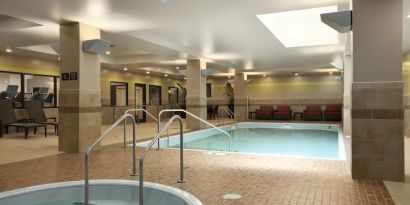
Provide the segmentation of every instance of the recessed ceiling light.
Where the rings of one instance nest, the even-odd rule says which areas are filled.
[[[165,77],[168,77],[168,74],[164,74]]]
[[[406,16],[408,17],[406,18],[410,18],[410,14]]]
[[[187,80],[187,77],[184,77],[185,80]]]
[[[266,74],[263,74],[263,77],[266,77]]]
[[[229,75],[228,78],[229,79],[232,77]]]
[[[176,70],[179,70],[180,69],[178,65],[176,68]]]
[[[150,71],[146,71],[146,74],[150,74]]]
[[[128,68],[126,67],[123,68],[124,71],[128,71]]]
[[[299,76],[299,73],[298,72],[294,72],[293,74],[292,72],[293,76]]]
[[[110,55],[112,53],[108,50],[104,53],[106,53],[106,55]]]
[[[310,46],[329,45],[338,44],[338,33],[333,29],[321,22],[320,14],[335,12],[337,11],[337,6],[329,6],[327,7],[322,7],[309,9],[289,11],[257,15],[257,17],[275,36],[285,47],[299,47]]]
[[[8,53],[10,53],[14,51],[10,48],[7,48],[5,51]]]
[[[329,72],[329,75],[333,75],[333,72]]]
[[[58,58],[59,62],[61,59],[59,56]]]

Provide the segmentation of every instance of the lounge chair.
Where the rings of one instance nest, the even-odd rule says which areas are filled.
[[[308,105],[306,109],[303,113],[303,119],[306,120],[315,120],[320,121],[322,118],[322,114],[321,107],[318,105]]]
[[[44,127],[45,131],[45,137],[47,137],[47,126],[42,124],[39,124],[35,123],[28,119],[18,120],[13,109],[11,100],[0,100],[0,136],[2,139],[3,135],[3,128],[7,129],[6,130],[6,134],[8,131],[9,127],[16,127],[16,128],[18,132],[19,128],[23,128],[25,132],[25,139],[27,139],[29,130],[31,128],[33,128],[35,134],[38,127]]]
[[[292,111],[289,105],[278,105],[276,111],[274,113],[274,119],[277,120],[291,120],[292,118]]]
[[[326,105],[326,109],[324,113],[325,119],[325,120],[332,121],[341,121],[341,105]]]
[[[261,105],[259,110],[256,110],[256,119],[272,120],[273,116],[273,106],[271,105]]]
[[[56,132],[58,136],[58,123],[55,117],[47,118],[45,114],[42,106],[42,102],[37,100],[26,101],[26,107],[28,111],[30,118],[31,119],[36,123],[46,125],[50,125],[54,126],[55,134]],[[49,120],[53,120],[54,121],[49,121]]]

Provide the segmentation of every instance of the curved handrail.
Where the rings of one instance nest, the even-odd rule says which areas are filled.
[[[144,173],[143,168],[145,156],[146,156],[148,152],[159,138],[160,138],[161,134],[170,126],[175,119],[179,121],[180,129],[180,177],[178,181],[176,182],[180,183],[184,183],[185,182],[184,178],[183,169],[183,129],[184,131],[182,118],[178,115],[174,115],[174,116],[170,118],[161,131],[159,131],[155,138],[151,141],[145,149],[141,156],[139,163],[140,168],[139,169],[139,205],[143,205],[143,196],[144,190],[143,192],[144,177]]]
[[[135,128],[135,118],[130,114],[124,114],[99,137],[93,144],[89,146],[85,154],[85,177],[84,182],[85,180],[84,187],[84,203],[85,205],[89,205],[89,156],[94,147],[99,143],[107,136],[109,135],[114,128],[124,120],[127,118],[131,118],[133,121],[133,171],[132,176],[136,176],[136,149]]]
[[[158,119],[156,118],[150,113],[145,109],[139,108],[135,109],[127,109],[124,114],[129,114],[129,112],[133,112],[142,111],[144,112],[153,119],[154,119],[155,122],[158,122]],[[124,149],[126,146],[126,126],[127,122],[125,118],[123,126],[124,128],[123,141],[124,139],[123,144]]]
[[[204,120],[193,114],[183,109],[163,109],[165,110],[161,110],[158,115],[158,121],[157,125],[158,131],[159,133],[160,127],[161,114],[165,112],[183,112],[200,121],[214,128],[228,136],[229,140],[229,152],[231,149],[231,145],[232,141],[231,136],[228,132],[225,131],[220,128],[219,128],[205,120]],[[157,150],[159,150],[160,146],[160,142],[158,139],[158,143]]]

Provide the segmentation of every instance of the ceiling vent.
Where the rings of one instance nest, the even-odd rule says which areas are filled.
[[[346,33],[351,31],[352,29],[352,11],[350,10],[346,10],[348,11],[344,11],[329,13],[321,14],[321,21],[329,26],[334,29],[341,33]]]
[[[100,54],[105,53],[107,49],[113,45],[110,41],[103,40],[99,39],[95,39],[91,40],[83,41],[83,51],[87,53],[96,54]]]

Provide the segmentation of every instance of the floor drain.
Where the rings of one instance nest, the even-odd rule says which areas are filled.
[[[224,199],[231,200],[236,200],[241,198],[241,195],[237,194],[227,194],[223,196]]]

